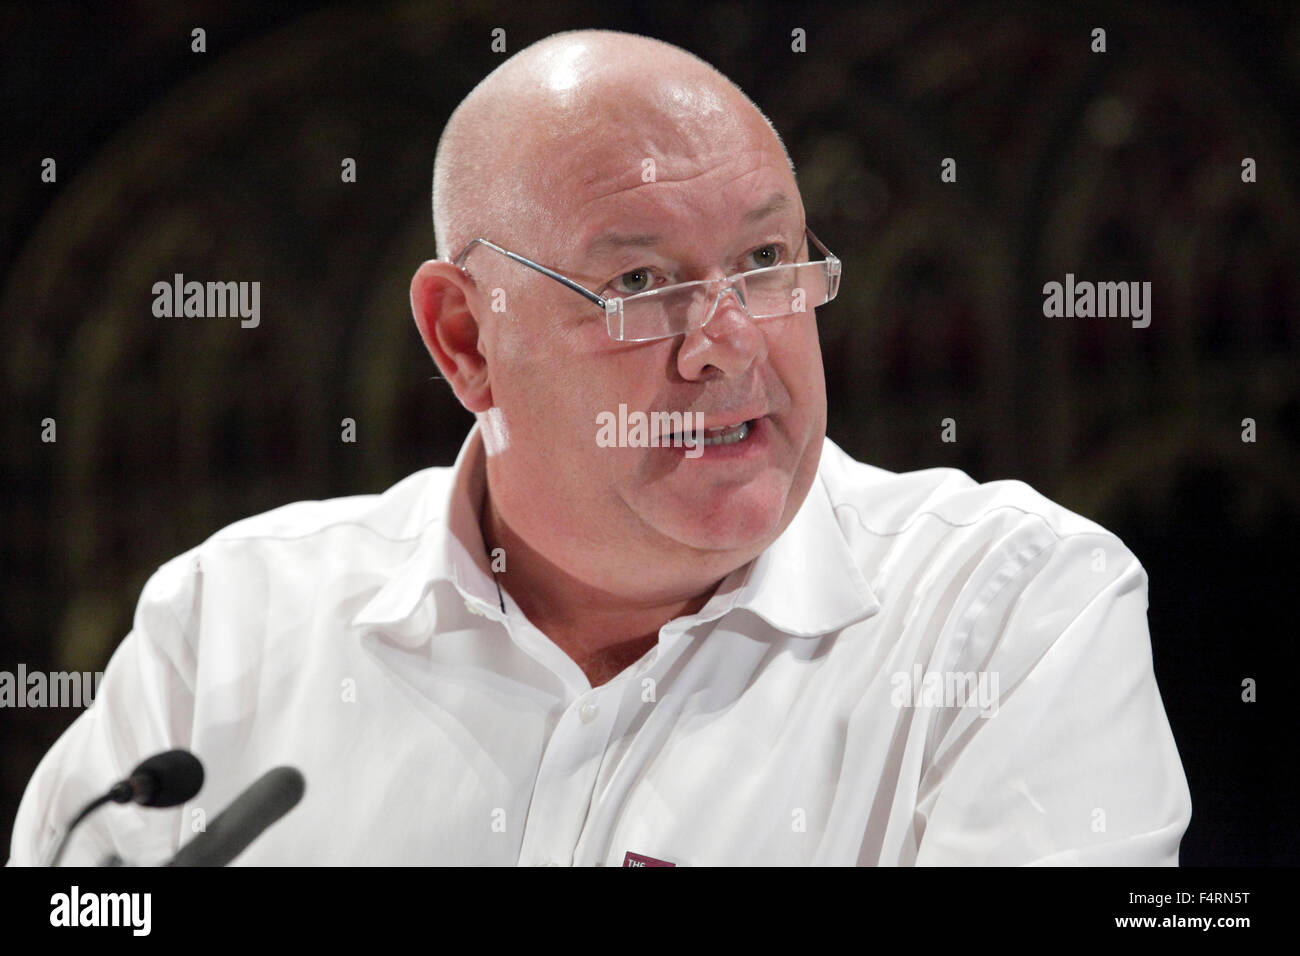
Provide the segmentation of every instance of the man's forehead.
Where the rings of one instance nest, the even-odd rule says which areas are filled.
[[[598,230],[582,251],[585,258],[593,260],[630,248],[652,248],[661,244],[666,239],[663,233],[655,231],[632,231],[616,226]],[[738,209],[735,221],[741,227],[760,223],[781,213],[794,210],[797,204],[788,192],[779,189],[768,193],[753,204]]]
[[[798,188],[779,140],[756,111],[752,121],[742,113],[706,129],[680,127],[661,115],[640,124],[629,123],[605,136],[554,135],[547,144],[550,163],[538,156],[534,196],[555,253],[578,251],[588,263],[630,249],[654,247],[672,233],[733,231],[784,214],[792,221],[799,219],[802,208]]]

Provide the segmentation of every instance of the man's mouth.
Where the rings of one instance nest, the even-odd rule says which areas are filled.
[[[754,423],[752,419],[733,425],[719,426],[705,429],[702,434],[702,445],[706,446],[726,445],[733,444],[743,441],[749,434]],[[700,433],[693,431],[682,433],[674,433],[669,436],[669,442],[675,446],[697,443]]]
[[[743,440],[750,432],[751,424],[748,420],[732,426],[722,426],[705,430],[703,434],[703,444],[706,446],[732,444]]]

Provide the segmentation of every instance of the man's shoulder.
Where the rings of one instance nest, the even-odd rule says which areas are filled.
[[[217,531],[197,545],[165,562],[154,572],[145,590],[145,598],[189,592],[194,576],[241,564],[256,565],[265,573],[273,573],[277,567],[300,575],[314,566],[336,566],[340,558],[354,560],[364,553],[371,558],[370,566],[379,571],[385,555],[398,562],[415,547],[431,524],[442,520],[453,474],[452,467],[430,467],[410,474],[381,493],[362,494],[325,499],[295,501],[238,520]]]
[[[1119,544],[1118,537],[1096,522],[1056,502],[1021,480],[1005,479],[980,482],[957,468],[938,467],[905,472],[894,472],[856,460],[827,437],[818,472],[845,533],[855,532],[879,538],[905,538],[911,533],[937,529],[986,537],[1029,533],[1053,541],[1080,535],[1101,535]]]
[[[416,538],[427,524],[441,516],[452,474],[451,467],[431,467],[410,474],[381,493],[357,494],[326,499],[294,501],[233,522],[211,535],[203,544],[245,541],[273,542],[313,537],[337,527],[348,527],[393,540]]]
[[[1009,675],[1031,665],[1089,610],[1104,617],[1121,599],[1129,651],[1149,654],[1145,625],[1147,575],[1139,560],[1117,535],[1018,480],[977,481],[957,468],[937,468],[895,473],[857,461],[827,440],[819,472],[848,550],[879,601],[897,609],[907,634],[934,636],[940,645],[917,644],[917,653],[936,654],[949,670],[963,673],[987,667],[994,658]],[[1091,641],[1099,617],[1077,632],[1082,640]]]

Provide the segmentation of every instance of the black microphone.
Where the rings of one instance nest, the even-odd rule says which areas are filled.
[[[86,805],[68,827],[57,845],[49,866],[57,866],[73,831],[91,812],[108,802],[126,803],[132,802],[151,807],[170,807],[185,803],[199,792],[205,779],[201,762],[189,751],[177,749],[154,755],[139,764],[128,778],[113,785],[109,791]]]
[[[203,766],[192,753],[179,749],[158,754],[147,759],[137,766],[129,778],[114,785],[106,796],[118,803],[134,802],[144,806],[157,807],[170,807],[185,803],[197,794],[202,787],[204,776]]]
[[[249,787],[212,821],[205,831],[180,850],[167,865],[182,867],[209,867],[224,866],[238,855],[258,836],[297,804],[305,792],[305,779],[296,768],[282,766],[270,770]]]

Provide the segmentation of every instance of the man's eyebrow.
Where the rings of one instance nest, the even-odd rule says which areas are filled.
[[[751,224],[777,212],[784,210],[790,203],[789,197],[785,193],[778,192],[773,194],[761,205],[745,214],[742,221],[746,224]]]
[[[662,236],[655,234],[627,234],[609,230],[597,235],[587,247],[584,256],[592,258],[616,249],[627,248],[650,248],[662,242]],[[748,225],[759,221],[788,207],[791,201],[785,193],[776,192],[771,195],[759,206],[745,213],[741,223]]]
[[[616,249],[628,247],[645,248],[652,247],[661,242],[662,236],[650,234],[624,234],[613,231],[607,231],[600,234],[587,246],[584,254],[588,257],[594,257]]]

